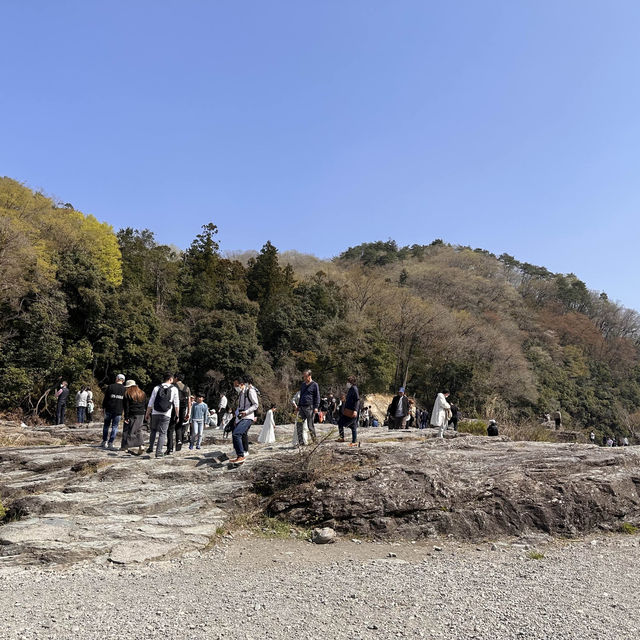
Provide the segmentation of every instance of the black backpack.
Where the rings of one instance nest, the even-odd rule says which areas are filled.
[[[171,386],[167,387],[160,385],[157,390],[153,408],[157,411],[164,413],[168,411],[171,407]]]

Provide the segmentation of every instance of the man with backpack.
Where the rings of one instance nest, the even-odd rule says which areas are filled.
[[[168,430],[168,437],[166,454],[169,455],[174,451],[174,431],[175,433],[175,450],[180,452],[184,439],[185,423],[188,423],[191,411],[191,395],[190,388],[182,382],[183,377],[181,373],[176,373],[173,377],[173,386],[178,390],[179,406],[179,412],[174,416],[172,416]]]
[[[172,384],[174,380],[173,374],[167,373],[162,384],[158,385],[153,389],[146,412],[145,419],[147,422],[151,416],[150,441],[147,453],[152,453],[154,449],[154,444],[158,434],[158,439],[155,457],[162,458],[168,430],[172,414],[179,415],[180,407],[178,389]]]

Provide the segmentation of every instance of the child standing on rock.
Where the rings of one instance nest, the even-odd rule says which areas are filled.
[[[196,396],[196,403],[191,406],[191,425],[190,444],[189,449],[193,450],[195,441],[196,445],[196,449],[201,449],[204,425],[209,423],[209,410],[208,406],[204,401],[204,397],[201,393]]]

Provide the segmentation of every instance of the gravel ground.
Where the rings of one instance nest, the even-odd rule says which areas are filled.
[[[340,540],[337,544],[318,546],[299,540],[264,539],[239,535],[198,556],[138,566],[84,564],[66,568],[9,567],[0,571],[1,638],[73,638],[77,640],[111,638],[263,639],[267,638],[332,639],[432,638],[437,639],[631,639],[640,636],[640,615],[636,604],[640,589],[640,538],[636,536],[608,536],[569,542],[558,541],[536,547],[544,558],[531,559],[534,550],[506,543],[466,545],[446,541],[426,544],[386,544]]]

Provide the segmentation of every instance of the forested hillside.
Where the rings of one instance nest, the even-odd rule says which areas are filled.
[[[190,386],[215,394],[239,371],[253,374],[265,400],[284,403],[298,382],[300,369],[309,366],[324,389],[339,390],[349,372],[357,373],[362,392],[389,391],[403,383],[422,405],[429,406],[438,389],[449,387],[464,414],[524,420],[561,408],[569,425],[622,435],[640,425],[640,316],[610,301],[604,293],[592,292],[575,275],[553,274],[543,267],[518,262],[514,257],[434,241],[400,248],[392,241],[365,244],[350,248],[330,262],[296,253],[280,254],[269,241],[257,255],[225,257],[216,240],[217,228],[209,222],[184,252],[157,243],[151,230],[113,229],[67,204],[61,205],[7,177],[0,180],[0,410],[48,415],[47,391],[64,377],[73,388],[89,383],[96,391],[120,371],[148,388],[164,370],[182,369]]]

